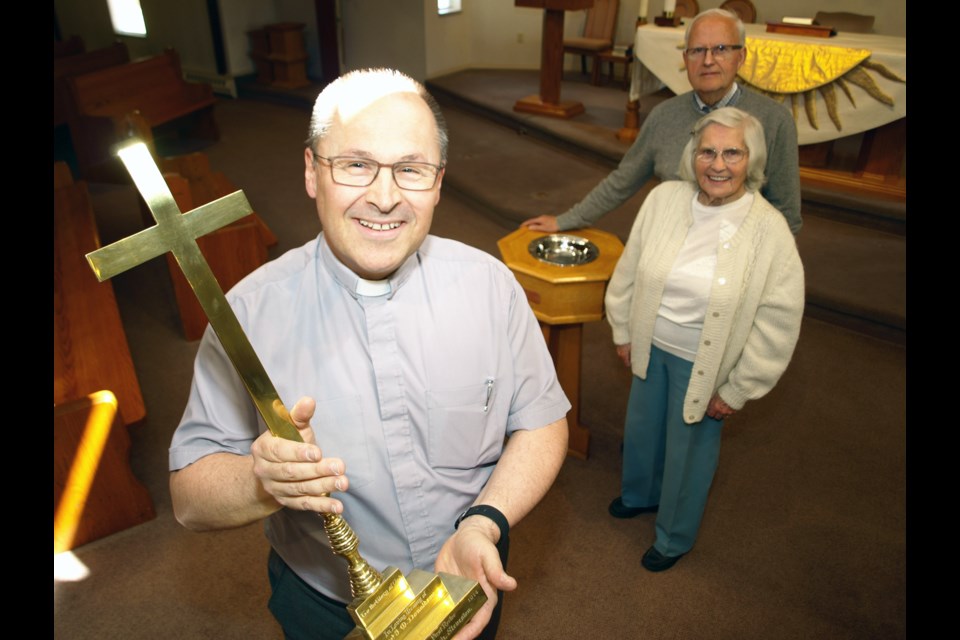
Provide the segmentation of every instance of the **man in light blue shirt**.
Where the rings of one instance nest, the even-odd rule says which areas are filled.
[[[345,562],[330,552],[319,512],[343,513],[359,538],[361,554],[379,571],[387,566],[453,573],[479,581],[489,601],[457,638],[475,638],[495,616],[482,637],[495,637],[497,593],[517,587],[503,566],[508,530],[536,505],[552,484],[566,455],[568,402],[559,385],[541,331],[512,272],[491,256],[456,242],[428,235],[444,172],[448,137],[438,107],[420,84],[394,71],[370,70],[350,73],[325,88],[315,104],[305,158],[305,187],[315,201],[324,233],[254,272],[228,293],[228,299],[281,398],[300,398],[290,411],[305,443],[273,438],[264,426],[213,332],[207,330],[198,352],[190,399],[170,448],[171,490],[176,517],[188,528],[203,530],[236,527],[263,519],[272,550],[269,568],[273,593],[270,606],[288,638],[342,637],[353,625],[343,606],[351,599]]]

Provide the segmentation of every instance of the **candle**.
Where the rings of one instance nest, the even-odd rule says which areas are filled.
[[[648,15],[648,6],[649,0],[640,0],[638,14],[638,18],[646,19]]]
[[[668,16],[672,16],[675,11],[676,5],[676,0],[665,0],[664,7],[664,14]]]

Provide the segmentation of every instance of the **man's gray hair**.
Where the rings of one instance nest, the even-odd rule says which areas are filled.
[[[724,107],[710,112],[697,121],[682,154],[679,169],[680,179],[696,183],[696,152],[700,146],[704,130],[710,125],[715,124],[729,128],[742,130],[745,145],[749,153],[745,188],[752,192],[759,190],[766,180],[765,171],[767,152],[763,127],[759,120],[754,116],[734,107]]]
[[[743,22],[735,13],[719,8],[712,8],[703,11],[696,15],[688,24],[685,32],[684,41],[686,46],[689,46],[690,35],[694,26],[700,19],[711,16],[722,17],[734,22],[738,35],[738,44],[745,47],[746,30]],[[733,44],[731,43],[716,43],[719,44]]]
[[[316,151],[319,141],[327,135],[339,110],[348,105],[352,108],[358,108],[370,103],[379,98],[394,93],[413,93],[419,95],[425,102],[433,114],[437,129],[437,140],[441,153],[440,164],[446,165],[449,140],[447,126],[439,106],[434,98],[421,83],[399,71],[383,68],[371,68],[351,71],[341,76],[326,86],[317,97],[312,112],[308,135],[306,143],[312,151]]]

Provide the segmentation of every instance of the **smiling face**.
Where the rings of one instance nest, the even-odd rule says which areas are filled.
[[[747,151],[742,130],[714,123],[709,125],[703,130],[697,150],[712,149],[716,151],[716,158],[711,162],[705,162],[695,155],[695,172],[700,191],[698,198],[703,205],[717,206],[738,200],[745,192],[745,185],[749,164],[749,154],[745,154],[738,163],[729,166],[723,159],[722,154],[724,150],[734,148]]]
[[[425,191],[402,190],[397,186],[390,167],[382,167],[374,182],[366,187],[344,186],[333,182],[330,165],[324,161],[314,162],[313,152],[309,148],[305,152],[305,177],[307,194],[314,198],[326,240],[336,257],[359,276],[370,281],[388,278],[420,246],[430,229],[434,207],[438,204],[443,171],[432,189]],[[378,99],[356,111],[337,114],[329,131],[318,143],[317,155],[325,157],[349,156],[372,159],[384,165],[402,162],[424,162],[440,165],[441,159],[436,123],[432,113],[422,98],[415,93],[392,93]]]
[[[684,59],[689,82],[704,104],[713,105],[725,96],[735,80],[737,73],[745,61],[745,49],[729,52],[723,60],[715,58],[709,49],[701,58],[691,59],[684,52]],[[692,27],[686,47],[691,48],[739,44],[739,35],[734,22],[721,16],[707,16],[697,21]]]

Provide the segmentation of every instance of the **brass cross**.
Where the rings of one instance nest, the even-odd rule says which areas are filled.
[[[146,145],[138,140],[132,140],[120,146],[118,153],[156,221],[156,225],[90,253],[86,257],[97,278],[101,282],[167,252],[173,254],[198,299],[211,325],[273,435],[296,441],[302,440],[226,298],[195,240],[253,212],[242,190],[235,192],[182,214]]]

